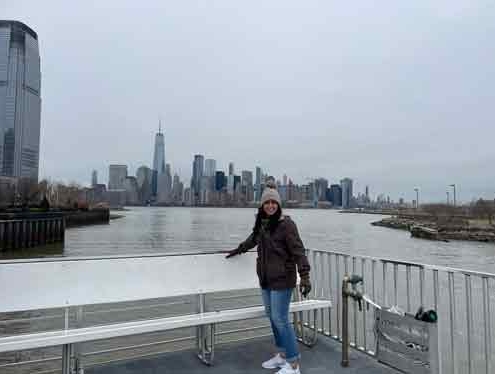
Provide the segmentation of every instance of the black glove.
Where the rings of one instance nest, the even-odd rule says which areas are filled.
[[[300,282],[299,289],[303,297],[306,298],[310,292],[312,287],[311,286],[309,275],[306,276],[302,277],[301,276]]]
[[[229,258],[233,257],[242,253],[241,247],[239,246],[238,248],[228,251],[228,253],[225,257],[225,258]]]

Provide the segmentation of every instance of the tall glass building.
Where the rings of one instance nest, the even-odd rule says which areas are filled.
[[[37,180],[39,163],[40,125],[41,102],[40,91],[41,74],[40,69],[40,59],[37,34],[30,28],[21,22],[0,20],[0,176],[27,177]]]

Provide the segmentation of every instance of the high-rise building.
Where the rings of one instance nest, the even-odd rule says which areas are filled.
[[[125,181],[128,174],[127,169],[127,165],[120,165],[114,164],[109,166],[109,176],[108,189],[110,190],[125,189]]]
[[[157,184],[157,190],[156,201],[162,203],[169,203],[171,198],[172,190],[172,173],[170,164],[166,164],[164,173],[158,173]]]
[[[329,184],[327,179],[323,178],[319,178],[314,181],[315,183],[315,189],[316,197],[318,201],[323,201],[327,200],[326,193]]]
[[[345,210],[345,208],[350,208],[352,204],[353,192],[353,183],[352,179],[348,178],[345,178],[341,180],[342,197],[342,206]]]
[[[0,175],[14,177],[26,177],[38,181],[40,130],[41,98],[40,92],[41,78],[39,49],[37,34],[30,28],[21,22],[0,20]]]
[[[180,180],[179,176],[176,173],[173,178],[172,195],[172,201],[175,203],[182,203],[183,199],[183,184]]]
[[[232,175],[234,175],[234,164],[235,163],[231,162],[229,164],[229,176]]]
[[[194,156],[192,176],[191,183],[191,192],[194,202],[199,202],[199,196],[201,184],[201,179],[204,174],[204,156],[199,154]]]
[[[153,170],[146,166],[142,166],[137,169],[136,176],[139,194],[139,199],[141,203],[146,204],[151,200],[152,192],[152,186]]]
[[[98,184],[97,170],[93,170],[92,173],[91,186],[94,187]]]
[[[161,121],[159,124],[159,130],[155,137],[153,165],[152,189],[152,193],[155,197],[157,195],[158,183],[158,179],[160,174],[165,174],[165,152],[164,135],[161,130]]]
[[[205,161],[204,172],[204,176],[210,177],[214,177],[215,176],[216,168],[216,160],[212,159],[206,159]]]
[[[330,200],[333,204],[335,206],[342,206],[342,189],[340,185],[338,184],[332,184],[330,187]]]
[[[261,168],[257,166],[256,169],[255,189],[255,201],[259,202],[261,200],[261,196],[262,190],[261,192],[262,176],[262,172]]]
[[[216,191],[220,191],[226,186],[225,179],[225,173],[222,171],[216,171],[215,176],[215,189]]]

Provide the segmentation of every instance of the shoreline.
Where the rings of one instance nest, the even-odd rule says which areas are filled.
[[[470,224],[469,220],[457,220],[452,217],[437,217],[433,216],[411,217],[406,217],[394,216],[388,217],[378,221],[372,222],[371,225],[409,231],[412,237],[441,241],[459,240],[464,241],[489,242],[495,243],[495,225],[482,227]]]

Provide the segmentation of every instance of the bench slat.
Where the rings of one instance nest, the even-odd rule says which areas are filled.
[[[142,321],[137,321],[84,328],[73,329],[22,335],[0,338],[0,352],[4,352],[38,348],[91,341],[110,338],[126,336],[203,325],[260,317],[264,316],[264,306],[255,306],[239,309],[235,309],[172,317]],[[332,306],[330,300],[305,300],[291,303],[289,312],[296,312],[317,309],[329,308]]]

